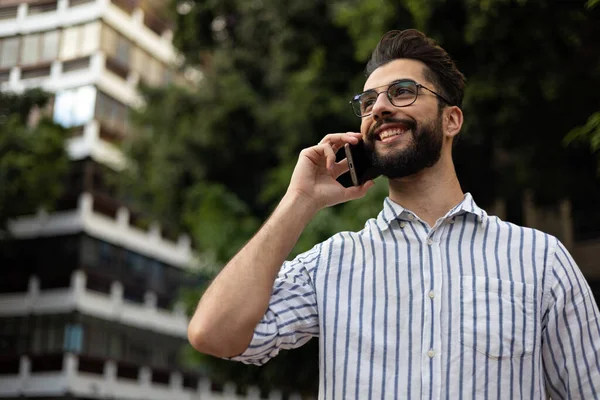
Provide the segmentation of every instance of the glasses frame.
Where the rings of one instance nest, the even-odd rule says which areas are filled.
[[[449,105],[452,105],[452,103],[442,96],[434,91],[415,81],[411,79],[402,79],[391,82],[390,84],[376,87],[365,91],[354,96],[349,102],[354,113],[357,117],[362,118],[372,115],[372,111],[366,114],[360,115],[357,113],[353,104],[355,100],[357,100],[362,96],[367,93],[376,93],[376,97],[377,99],[381,93],[386,93],[389,101],[393,106],[400,108],[409,106],[415,103],[420,93],[419,92],[420,89],[424,89],[428,91]],[[416,87],[416,92],[413,101],[408,104],[400,106],[395,105],[390,94],[390,88],[399,83],[405,83],[403,82],[413,83]],[[382,87],[387,87],[387,89],[379,92],[375,90]]]

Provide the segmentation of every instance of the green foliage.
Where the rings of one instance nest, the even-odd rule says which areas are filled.
[[[31,115],[38,114],[48,101],[49,95],[39,90],[32,90],[21,95],[0,92],[0,231],[5,231],[10,218],[34,212],[40,206],[50,209],[62,190],[62,183],[68,164],[64,142],[67,131],[53,123],[51,119],[43,116],[36,124],[27,124]]]
[[[571,144],[578,141],[589,143],[592,152],[600,152],[600,112],[596,112],[590,116],[584,125],[577,127],[570,131],[564,140],[565,144]],[[600,175],[600,153],[598,153],[599,158],[598,169]]]
[[[555,201],[590,186],[584,172],[589,158],[564,147],[563,138],[574,126],[585,125],[573,136],[597,138],[596,117],[584,122],[599,107],[600,55],[597,43],[600,15],[596,0],[559,2],[548,0],[347,0],[282,2],[278,0],[187,1],[194,6],[178,16],[175,42],[190,64],[204,63],[204,79],[195,86],[145,90],[146,107],[134,116],[141,133],[128,145],[132,166],[127,185],[132,194],[157,216],[174,222],[192,233],[196,247],[207,256],[206,264],[217,270],[248,240],[285,192],[300,149],[316,143],[327,133],[357,130],[359,123],[347,104],[351,95],[362,90],[364,65],[384,31],[417,27],[438,41],[453,56],[469,80],[464,102],[465,123],[454,157],[461,184],[485,207],[498,197],[517,198],[524,189],[533,188],[538,201]],[[262,387],[285,384],[310,392],[317,378],[316,343],[278,357],[260,369],[198,355],[190,357],[218,379],[233,379],[244,385],[257,380]],[[379,179],[375,188],[363,199],[321,211],[305,230],[291,257],[342,230],[360,230],[367,219],[377,216],[387,191],[386,179]],[[189,311],[193,311],[200,294],[191,292],[186,294]]]

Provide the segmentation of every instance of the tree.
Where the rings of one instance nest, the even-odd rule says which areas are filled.
[[[131,187],[137,187],[138,195],[157,215],[174,220],[193,233],[198,250],[212,253],[216,270],[232,256],[266,218],[284,192],[300,149],[315,144],[327,133],[356,130],[359,123],[347,103],[351,95],[361,90],[364,79],[362,71],[372,49],[386,30],[416,27],[426,32],[451,53],[469,80],[463,109],[467,120],[454,154],[461,183],[485,206],[500,196],[517,200],[525,189],[534,189],[538,201],[550,203],[566,196],[580,196],[598,181],[589,175],[589,149],[563,147],[563,137],[575,126],[582,125],[599,104],[600,52],[596,44],[600,26],[600,14],[582,1],[500,0],[401,0],[342,0],[302,2],[228,0],[197,1],[187,0],[172,7],[178,28],[174,40],[189,64],[203,63],[204,79],[195,86],[145,90],[146,107],[134,116],[142,131],[129,146],[133,168]],[[314,391],[317,377],[316,344],[275,358],[261,369],[203,357],[201,362],[211,373],[246,384],[257,379],[265,387],[284,382],[302,391]],[[367,218],[375,216],[388,189],[381,178],[366,198],[322,211],[304,232],[293,253],[303,251],[337,231],[360,229]],[[190,310],[199,297],[191,295]],[[297,377],[292,371],[306,373]]]
[[[68,166],[68,159],[65,148],[66,130],[53,123],[51,118],[44,115],[42,111],[51,96],[38,89],[34,89],[20,95],[11,93],[0,92],[0,232],[6,234],[7,223],[12,218],[34,212],[39,207],[51,208],[54,202],[61,193],[63,178]]]

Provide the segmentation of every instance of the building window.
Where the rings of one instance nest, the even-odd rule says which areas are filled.
[[[0,68],[9,68],[17,65],[19,52],[19,44],[20,42],[19,37],[10,37],[1,39],[0,40]]]
[[[106,25],[102,26],[101,48],[105,53],[107,58],[106,67],[112,72],[125,79],[129,72],[130,65],[132,62],[134,46],[128,39],[121,35],[111,28]]]
[[[43,34],[41,40],[41,61],[44,62],[44,61],[49,62],[57,58],[58,53],[59,35],[59,31],[51,31]]]
[[[83,327],[79,324],[68,324],[65,328],[64,342],[63,347],[65,351],[80,353],[82,349],[83,339]]]
[[[21,73],[21,79],[24,80],[30,79],[41,78],[50,76],[51,70],[49,66],[43,66],[39,67],[35,67],[31,68],[23,69]]]
[[[92,86],[85,86],[83,87],[61,91],[56,94],[54,109],[54,121],[67,128],[84,125],[93,118],[96,98],[96,89]]]
[[[103,126],[116,133],[121,136],[126,135],[129,129],[129,108],[124,104],[103,93],[98,90],[96,104],[96,116],[101,122]]]
[[[44,33],[28,35],[24,37],[23,36],[21,54],[21,64],[28,65],[33,65],[50,62],[57,57],[58,50],[59,32],[57,31],[50,31]]]
[[[90,3],[93,3],[97,0],[69,0],[69,7],[74,7]]]
[[[28,15],[34,15],[39,14],[56,11],[57,9],[57,1],[55,0],[53,1],[48,1],[40,2],[36,4],[30,4],[28,10]]]
[[[137,46],[133,51],[132,62],[133,69],[137,72],[144,83],[153,86],[160,86],[167,83],[168,70],[164,64],[158,60],[152,57],[146,52]]]
[[[95,52],[98,48],[100,37],[100,25],[96,22],[87,24],[69,27],[64,29],[62,41],[60,48],[60,58],[63,60],[68,60],[88,56]]]
[[[2,20],[13,19],[17,17],[18,10],[18,6],[10,6],[6,7],[0,7],[0,20]]]
[[[63,70],[62,68],[63,73],[67,73],[76,71],[87,70],[90,66],[90,57],[85,57],[83,58],[76,59],[69,61],[65,61],[63,64]]]
[[[33,352],[41,354],[48,353],[59,353],[63,351],[64,336],[66,323],[65,316],[41,316],[35,320],[35,324],[33,328],[32,347]]]

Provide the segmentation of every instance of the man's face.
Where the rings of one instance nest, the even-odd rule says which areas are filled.
[[[437,97],[425,90],[420,90],[416,101],[411,105],[404,107],[397,107],[391,104],[385,93],[379,95],[370,115],[362,118],[361,131],[367,149],[371,150],[374,165],[388,178],[399,178],[412,175],[434,165],[440,158],[443,141],[442,114],[439,110]],[[364,90],[375,88],[378,92],[386,90],[389,84],[400,79],[411,79],[435,91],[437,88],[423,77],[424,64],[416,60],[400,59],[388,63],[378,68],[370,75],[365,84]]]

